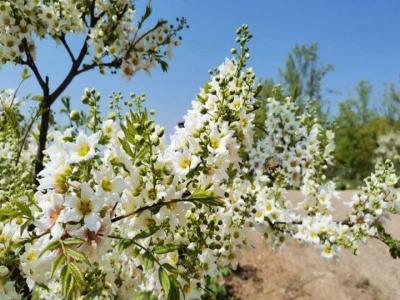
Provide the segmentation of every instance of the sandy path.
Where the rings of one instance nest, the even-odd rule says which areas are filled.
[[[282,249],[274,251],[260,239],[256,239],[256,248],[247,253],[241,260],[238,271],[225,281],[235,298],[242,299],[333,299],[337,300],[346,299],[400,299],[400,260],[395,260],[390,257],[387,247],[378,241],[372,240],[366,245],[361,246],[361,256],[354,256],[348,252],[343,252],[339,258],[329,261],[321,258],[319,251],[290,240]],[[346,214],[346,208],[340,202],[351,197],[351,192],[343,192],[336,205],[338,216]],[[389,225],[390,232],[398,238],[400,237],[400,218],[391,221]],[[297,200],[301,195],[297,192],[290,192],[289,197]]]

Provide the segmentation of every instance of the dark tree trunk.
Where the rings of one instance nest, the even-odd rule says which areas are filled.
[[[50,98],[47,96],[45,96],[42,103],[42,112],[40,126],[40,130],[38,144],[36,159],[35,166],[35,179],[37,184],[37,176],[43,169],[43,165],[44,151],[46,147],[48,129],[49,129],[50,116],[51,110],[50,108],[51,104]]]

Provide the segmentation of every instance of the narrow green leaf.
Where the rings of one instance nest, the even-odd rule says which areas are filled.
[[[34,97],[33,95],[31,99],[35,101],[41,102],[43,100],[43,96],[39,95],[35,95]]]
[[[165,269],[171,273],[178,274],[179,274],[179,273],[178,269],[171,265],[167,263],[165,263],[161,266]]]
[[[154,265],[154,259],[153,255],[149,252],[147,251],[144,255],[144,263],[143,261],[144,265],[143,266],[145,270],[147,270],[151,269]]]
[[[157,246],[153,248],[154,253],[159,254],[165,254],[171,252],[172,252],[179,249],[180,247],[180,245],[178,244],[169,244],[167,245],[163,245]]]
[[[21,73],[21,78],[22,80],[26,80],[30,78],[29,70],[28,68],[24,68],[22,74]]]
[[[48,251],[52,251],[57,249],[61,247],[60,241],[58,240],[55,241],[51,243],[43,249],[41,253],[39,254],[39,258],[45,253]]]
[[[160,268],[159,271],[159,280],[163,289],[165,293],[165,295],[168,295],[170,290],[171,285],[169,276],[166,270],[162,268]]]
[[[20,202],[22,201],[18,201],[15,203],[17,207],[23,214],[24,215],[30,218],[32,217],[32,215],[31,211],[26,203]]]
[[[126,249],[133,244],[133,239],[122,239],[118,242],[117,246],[117,250],[121,252],[122,251]]]
[[[88,259],[86,255],[76,250],[70,248],[66,248],[68,249],[65,249],[65,255],[74,259],[77,261],[86,263],[86,264],[90,265],[90,261]]]
[[[151,236],[159,230],[159,226],[153,226],[145,230],[141,231],[141,232],[134,236],[133,240],[143,239]]]
[[[143,291],[138,293],[130,300],[154,300],[159,299],[153,295],[151,291]]]
[[[59,255],[54,261],[52,264],[51,271],[50,279],[51,278],[53,278],[54,274],[60,265],[62,265],[66,260],[66,259],[64,255]]]
[[[84,279],[82,274],[80,270],[77,265],[73,263],[69,263],[68,266],[68,270],[72,275],[77,283],[81,286],[84,284]]]
[[[170,288],[169,292],[167,296],[167,300],[178,300],[181,298],[180,295],[180,286],[178,282],[175,278],[171,277],[170,278]]]
[[[145,11],[145,12],[138,23],[138,29],[140,29],[147,18],[151,15],[152,11],[152,9],[150,5],[147,5]]]
[[[62,241],[66,245],[72,245],[83,244],[84,242],[84,240],[74,237],[69,237],[71,238],[68,238]]]

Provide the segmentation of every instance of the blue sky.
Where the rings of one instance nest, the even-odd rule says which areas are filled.
[[[153,0],[154,13],[153,21],[160,17],[172,20],[176,17],[183,16],[187,18],[190,26],[183,34],[183,45],[176,50],[170,65],[170,71],[166,74],[157,69],[149,76],[142,73],[128,81],[120,75],[111,75],[103,76],[95,72],[82,75],[74,81],[65,94],[71,95],[78,109],[80,95],[85,87],[96,87],[104,96],[104,102],[112,90],[119,90],[127,95],[132,91],[138,93],[145,92],[148,96],[147,106],[157,110],[156,119],[170,131],[183,116],[195,94],[208,78],[208,69],[219,65],[229,53],[229,49],[234,45],[234,34],[237,27],[244,23],[248,24],[254,36],[250,45],[252,57],[250,62],[259,78],[277,77],[279,67],[284,65],[288,53],[295,44],[319,42],[321,61],[335,65],[335,70],[326,77],[325,86],[341,93],[337,95],[328,95],[333,112],[339,101],[352,93],[352,88],[360,79],[370,80],[374,84],[376,98],[382,90],[385,82],[397,81],[400,74],[400,1],[348,0],[325,1],[321,0],[283,0],[279,1],[259,0]],[[43,73],[49,75],[52,87],[60,80],[67,70],[69,62],[68,58],[61,48],[56,48],[51,42],[43,42],[39,48],[39,64]],[[0,69],[0,88],[15,87],[20,76],[15,67],[7,66]],[[21,94],[29,91],[40,92],[33,78],[24,85]],[[79,46],[74,39],[73,44]]]

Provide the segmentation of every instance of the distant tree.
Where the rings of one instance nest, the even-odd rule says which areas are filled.
[[[383,97],[384,105],[384,114],[387,118],[393,122],[399,122],[400,120],[400,88],[398,87],[397,87],[395,83],[390,83],[385,86],[385,88]]]
[[[322,82],[324,78],[329,72],[335,70],[331,64],[326,65],[321,62],[318,53],[318,43],[313,43],[310,45],[296,45],[290,52],[284,69],[279,69],[280,80],[283,86],[279,87],[275,81],[271,78],[264,80],[261,84],[260,90],[257,97],[260,109],[256,112],[256,124],[263,124],[265,120],[265,112],[263,108],[267,99],[271,97],[280,98],[288,96],[292,97],[303,111],[308,103],[312,104],[310,108],[324,122],[327,117],[322,108],[323,104],[322,95]],[[256,139],[262,137],[265,133],[256,129]]]
[[[313,43],[309,45],[296,45],[289,54],[287,59],[285,68],[278,70],[283,81],[284,86],[292,97],[297,101],[300,106],[304,107],[308,100],[314,100],[319,107],[319,112],[322,116],[322,107],[323,103],[322,94],[322,82],[324,78],[329,72],[334,70],[334,68],[331,64],[326,65],[321,62],[318,52],[319,47],[317,43]]]
[[[389,119],[375,112],[371,106],[371,101],[372,85],[366,81],[360,81],[355,88],[356,92],[356,96],[343,101],[339,106],[339,112],[335,119],[335,134],[336,146],[335,155],[336,163],[335,175],[348,183],[350,187],[354,187],[361,183],[360,181],[363,176],[368,176],[373,169],[375,161],[376,151],[378,144],[378,137],[390,131],[393,126]]]

